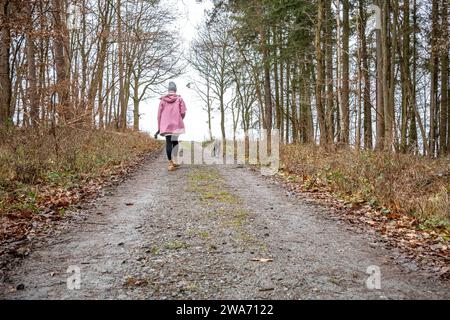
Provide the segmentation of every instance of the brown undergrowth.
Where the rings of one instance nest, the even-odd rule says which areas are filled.
[[[450,158],[433,159],[403,154],[391,154],[379,152],[357,152],[351,149],[339,149],[328,151],[315,146],[295,145],[281,146],[281,160],[283,168],[280,174],[288,188],[295,191],[312,193],[322,202],[326,202],[339,209],[341,216],[353,223],[362,223],[375,229],[392,244],[405,250],[412,258],[435,266],[436,271],[450,278],[450,204],[449,200],[450,190]]]
[[[48,222],[61,219],[64,215],[67,208],[96,193],[105,184],[113,179],[126,173],[149,153],[160,148],[161,144],[146,134],[131,131],[122,133],[103,130],[86,130],[70,128],[58,128],[55,134],[49,130],[4,128],[0,133],[0,242],[20,240],[31,236]]]

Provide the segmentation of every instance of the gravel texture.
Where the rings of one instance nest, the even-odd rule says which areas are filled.
[[[165,159],[163,154],[154,161],[148,161],[119,186],[110,188],[87,209],[72,214],[71,223],[55,235],[42,239],[21,263],[8,272],[0,288],[0,298],[5,299],[433,299],[450,299],[450,284],[437,277],[411,267],[390,250],[377,235],[367,230],[356,229],[330,213],[330,209],[313,203],[304,195],[293,195],[276,183],[243,166],[184,166],[175,172],[167,172]],[[381,274],[380,289],[369,290],[366,285],[368,266],[379,266]],[[78,290],[68,290],[67,284],[69,266],[79,267],[82,287]]]

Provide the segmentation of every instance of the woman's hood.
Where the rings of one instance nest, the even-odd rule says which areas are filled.
[[[180,96],[176,94],[171,94],[173,93],[169,94],[160,98],[162,100],[168,103],[173,103],[178,100],[178,99]]]

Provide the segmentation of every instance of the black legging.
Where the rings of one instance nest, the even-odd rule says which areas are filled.
[[[169,135],[167,136],[166,137],[166,150],[167,156],[169,161],[172,160],[172,153],[174,150],[174,148],[176,153],[177,151],[176,147],[178,146],[178,138],[177,136],[173,136]]]

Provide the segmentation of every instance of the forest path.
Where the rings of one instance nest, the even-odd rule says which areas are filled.
[[[292,195],[282,187],[243,166],[185,166],[174,172],[167,172],[165,157],[162,153],[156,160],[146,162],[122,184],[107,191],[107,195],[96,200],[93,207],[74,216],[70,227],[58,236],[44,239],[21,264],[9,272],[5,283],[0,284],[0,298],[7,299],[329,299],[412,299],[450,298],[450,285],[435,278],[395,263],[391,253],[377,236],[359,231],[329,214],[329,209],[313,204],[301,195]],[[377,265],[381,272],[381,290],[370,290],[366,287],[367,267]],[[81,286],[80,290],[68,290],[67,283],[69,265],[80,269]]]

